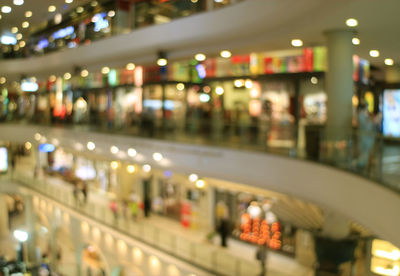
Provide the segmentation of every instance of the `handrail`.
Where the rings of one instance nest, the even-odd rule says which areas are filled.
[[[228,276],[232,275],[241,276],[259,275],[259,266],[256,261],[251,261],[231,255],[223,249],[210,244],[194,242],[183,236],[179,236],[166,229],[144,222],[134,222],[128,219],[121,217],[115,220],[110,209],[90,202],[80,208],[75,204],[72,191],[72,187],[65,185],[57,185],[57,187],[47,181],[43,181],[24,175],[20,170],[13,174],[12,179],[24,186],[37,192],[89,217],[98,222],[114,229],[160,251],[190,264],[214,275]],[[223,264],[237,264],[228,267]]]

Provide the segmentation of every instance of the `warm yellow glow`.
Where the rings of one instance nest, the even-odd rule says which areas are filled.
[[[291,45],[295,47],[299,47],[303,46],[303,41],[299,39],[294,39],[291,41]]]
[[[350,18],[346,20],[346,25],[350,27],[356,27],[358,25],[358,21],[357,20],[353,18]]]
[[[131,174],[133,174],[135,171],[136,170],[134,165],[128,165],[127,168],[127,172]]]
[[[136,66],[135,65],[134,63],[129,63],[126,65],[126,69],[129,70],[134,70]]]
[[[40,205],[41,209],[45,209],[46,207],[46,202],[43,200],[42,199]]]
[[[56,11],[56,7],[54,5],[50,5],[48,8],[48,11],[51,12],[55,12]]]
[[[394,64],[394,60],[390,58],[386,58],[384,61],[385,65],[389,66],[393,66]]]
[[[205,181],[201,179],[200,179],[196,181],[196,187],[202,189],[200,188],[204,188],[205,184]]]
[[[108,74],[110,72],[110,68],[108,67],[104,67],[101,69],[101,73],[104,74]]]
[[[51,75],[49,78],[50,83],[51,82],[55,82],[56,80],[56,76],[55,75]]]
[[[30,150],[32,148],[32,144],[30,142],[26,142],[25,145],[26,150]]]
[[[122,240],[118,240],[117,244],[119,252],[124,255],[125,253],[126,255],[127,247],[126,243]]]
[[[377,50],[370,50],[369,54],[370,54],[371,57],[379,57],[380,56],[380,52]]]
[[[191,0],[192,3],[197,3],[199,1],[197,0]]]
[[[313,77],[312,76],[310,80],[312,84],[318,84],[318,78],[314,76]]]
[[[41,135],[40,133],[35,133],[34,135],[34,139],[38,141],[40,140],[42,136]]]
[[[81,77],[87,77],[89,74],[88,70],[85,69],[81,71]]]
[[[90,228],[88,223],[84,221],[84,222],[81,223],[81,228],[83,233],[86,233],[84,234],[88,233],[89,229]]]
[[[128,151],[128,155],[131,157],[135,157],[137,153],[135,149],[133,148],[129,148]]]
[[[184,90],[185,86],[183,83],[178,83],[176,86],[177,90],[181,91]]]
[[[234,86],[238,88],[245,86],[244,85],[244,81],[240,79],[238,79],[234,81]]]
[[[98,4],[98,2],[96,1],[92,1],[91,4],[92,7],[96,7]]]
[[[147,173],[151,171],[151,166],[149,164],[145,164],[145,166],[144,164],[142,168],[143,170],[143,171]]]
[[[198,175],[196,174],[190,174],[189,177],[189,181],[194,182],[196,182],[198,179]]]
[[[70,217],[68,213],[64,213],[63,218],[65,224],[69,224],[70,220]]]
[[[30,18],[32,15],[32,11],[26,11],[25,13],[25,17]]]
[[[115,15],[115,11],[114,10],[110,10],[107,15],[110,17],[114,17]]]
[[[161,153],[157,152],[156,152],[154,153],[153,154],[153,159],[156,161],[161,161],[163,159],[163,155]]]
[[[232,54],[231,53],[231,52],[227,50],[224,50],[220,52],[220,56],[223,58],[230,58]]]
[[[253,82],[250,80],[246,80],[245,83],[245,87],[249,89],[251,89],[253,86]]]
[[[117,154],[119,152],[119,148],[116,146],[111,146],[110,148],[110,152],[113,154]]]
[[[20,41],[19,44],[20,47],[22,48],[26,46],[26,45],[25,41]]]
[[[21,40],[23,36],[21,35],[23,34],[19,33],[16,35],[16,39],[19,40]]]
[[[72,77],[70,73],[68,73],[68,72],[64,74],[64,79],[67,80],[71,79],[71,77]]]
[[[28,28],[29,26],[29,22],[28,21],[24,21],[22,24],[22,28]]]
[[[360,43],[360,39],[355,37],[353,38],[352,39],[352,44],[355,45],[359,45]]]
[[[13,46],[14,51],[18,51],[20,47],[19,46],[18,44],[17,44]]]
[[[390,252],[383,250],[376,250],[373,255],[375,255],[375,256],[391,260],[396,261],[400,260],[400,251],[396,249]]]
[[[78,13],[82,13],[84,10],[84,8],[80,6],[76,8],[76,12]]]
[[[168,275],[169,276],[180,276],[181,274],[178,268],[174,265],[169,265],[167,269]]]
[[[199,53],[195,55],[195,59],[200,62],[205,60],[206,59],[206,55],[203,54],[203,53]]]
[[[101,234],[100,230],[96,227],[95,226],[92,230],[92,235],[95,240],[99,240],[101,236]]]
[[[166,66],[168,62],[167,61],[165,58],[159,58],[157,61],[157,65],[160,66]]]
[[[217,86],[215,90],[215,91],[217,95],[221,95],[225,92],[224,91],[223,87],[219,86]]]
[[[90,141],[87,143],[87,146],[88,150],[93,151],[95,148],[96,147],[94,142]]]
[[[137,249],[136,247],[132,249],[132,255],[135,262],[140,265],[142,263],[143,257],[142,251],[138,248]]]
[[[48,214],[49,212],[51,214],[53,210],[53,206],[49,203],[47,207]]]
[[[354,107],[358,106],[359,102],[358,97],[354,95],[352,97],[352,102],[353,106],[356,106]]]
[[[0,84],[2,84],[6,83],[6,78],[5,77],[1,77],[0,80]]]
[[[110,163],[110,167],[115,170],[116,169],[120,166],[119,165],[118,161],[113,161]]]
[[[158,268],[160,266],[160,262],[158,258],[154,256],[150,256],[149,261],[150,266],[153,268]]]
[[[373,267],[373,272],[377,273],[376,274],[388,276],[398,276],[400,271],[400,269],[398,265],[395,265],[392,269],[388,268],[380,267],[382,266],[377,266]]]
[[[16,27],[12,27],[11,30],[12,33],[17,33],[18,32],[18,28]]]
[[[111,246],[110,247],[113,245],[114,241],[113,237],[108,233],[107,233],[105,237],[105,239],[107,246]]]
[[[65,3],[69,4],[73,2],[73,0],[65,0]]]

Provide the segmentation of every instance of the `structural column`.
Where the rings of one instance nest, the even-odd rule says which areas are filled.
[[[9,224],[8,209],[6,195],[2,194],[0,194],[0,237],[3,238],[8,236],[9,234]]]
[[[331,30],[326,32],[328,51],[327,56],[328,68],[326,78],[327,86],[326,86],[328,98],[327,105],[327,134],[330,139],[340,140],[346,137],[346,133],[348,134],[352,126],[352,108],[353,82],[353,44],[352,46],[353,31],[348,29],[341,30]]]
[[[26,243],[27,247],[27,253],[28,259],[31,264],[36,264],[37,260],[36,249],[36,230],[35,232],[36,215],[34,209],[33,199],[32,195],[27,195],[24,197],[25,205],[26,225],[29,233],[29,237]]]

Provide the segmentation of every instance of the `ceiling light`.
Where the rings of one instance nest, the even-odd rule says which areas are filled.
[[[197,0],[191,0],[192,3],[197,3],[199,1]]]
[[[185,86],[183,83],[178,83],[176,86],[177,90],[181,91],[184,90]]]
[[[253,86],[253,82],[250,80],[246,80],[245,83],[245,87],[249,89],[251,89]]]
[[[135,149],[131,148],[129,148],[128,151],[128,155],[131,157],[135,157],[137,153]]]
[[[22,24],[22,28],[28,28],[29,26],[29,22],[28,21],[24,21]]]
[[[11,7],[7,6],[2,6],[1,11],[3,13],[10,13],[12,11]]]
[[[163,58],[159,58],[157,61],[157,65],[160,66],[166,66],[168,62],[167,63],[167,59]]]
[[[65,0],[65,3],[69,4],[73,2],[73,0]]]
[[[41,138],[42,137],[40,133],[35,133],[34,135],[34,139],[37,141],[39,141]]]
[[[64,79],[68,80],[71,79],[71,74],[67,72],[67,73],[64,74]]]
[[[147,173],[151,171],[151,166],[149,164],[145,164],[145,166],[144,164],[142,168],[143,170],[143,171]]]
[[[82,13],[84,10],[84,8],[80,6],[76,8],[76,12],[78,13]]]
[[[108,74],[110,72],[110,68],[108,67],[103,67],[101,71],[102,74]]]
[[[355,45],[359,45],[360,43],[360,39],[355,37],[353,38],[352,39],[352,44]]]
[[[303,41],[299,39],[294,39],[291,41],[291,45],[295,47],[299,47],[303,46]]]
[[[25,13],[25,17],[30,18],[32,15],[32,11],[26,11]]]
[[[1,77],[0,80],[0,84],[2,84],[6,83],[6,78],[5,77]]]
[[[357,20],[353,18],[350,18],[346,20],[346,25],[350,27],[356,27],[358,25],[358,21]]]
[[[128,165],[127,168],[127,172],[131,174],[135,172],[135,166],[133,165]]]
[[[26,45],[25,41],[20,41],[19,44],[20,47],[22,48],[26,46]]]
[[[28,151],[29,150],[32,148],[32,145],[29,141],[25,143],[25,147]]]
[[[21,40],[22,38],[22,34],[20,33],[19,32],[16,36],[16,37],[17,40]]]
[[[20,47],[18,46],[20,45],[14,45],[13,47],[14,51],[18,51]]]
[[[117,154],[119,152],[119,148],[115,146],[113,146],[110,148],[110,152],[114,154]]]
[[[54,5],[50,5],[48,8],[48,12],[55,12],[56,11],[56,7]]]
[[[390,58],[386,58],[384,61],[385,65],[390,66],[394,65],[394,60]]]
[[[215,91],[217,95],[221,95],[225,92],[224,91],[223,87],[219,86],[217,86],[215,90]]]
[[[377,50],[370,50],[369,54],[370,54],[371,57],[379,57],[380,56],[380,52]]]
[[[15,5],[19,6],[24,4],[24,0],[14,0],[13,3]]]
[[[312,84],[317,84],[318,82],[318,78],[314,76],[313,77],[312,76],[310,80]]]
[[[134,63],[129,63],[126,65],[126,69],[129,70],[134,70],[136,66],[135,65]]]
[[[157,152],[156,152],[154,153],[153,154],[153,159],[156,161],[161,161],[163,159],[163,155],[161,153]]]
[[[51,82],[55,82],[56,80],[56,76],[55,75],[51,75],[49,78],[50,83]]]
[[[98,4],[98,2],[96,1],[92,1],[91,4],[92,7],[96,7]]]
[[[244,81],[240,79],[238,79],[234,81],[234,86],[238,88],[245,86],[244,85]]]
[[[11,30],[12,33],[17,33],[18,32],[18,28],[16,27],[12,27]]]
[[[115,170],[116,169],[119,167],[119,163],[116,161],[112,161],[110,164],[111,168]]]
[[[81,71],[81,77],[87,77],[89,73],[88,70],[85,69]]]
[[[195,59],[200,62],[205,60],[206,58],[206,56],[204,55],[205,54],[199,53],[195,55]]]
[[[200,188],[204,188],[205,184],[205,181],[201,179],[200,179],[196,181],[196,187],[202,189]]]
[[[190,174],[189,177],[189,181],[194,182],[196,182],[198,179],[198,175],[196,174]]]
[[[222,0],[214,0],[214,2],[218,3],[222,3],[224,1]]]
[[[107,15],[110,17],[114,17],[115,15],[115,11],[114,10],[110,10]]]
[[[94,142],[90,141],[87,143],[87,146],[88,150],[93,151],[95,148],[96,147]]]
[[[62,15],[61,13],[57,13],[54,17],[54,22],[56,25],[61,23],[62,21]]]
[[[232,54],[231,53],[231,52],[227,50],[224,50],[220,52],[220,56],[223,58],[230,58]]]

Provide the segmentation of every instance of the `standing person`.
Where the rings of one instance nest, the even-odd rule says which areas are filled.
[[[227,239],[229,234],[230,226],[229,228],[229,223],[228,219],[224,218],[220,221],[218,228],[217,229],[217,230],[220,235],[221,239],[221,246],[223,247],[227,247]]]
[[[113,200],[111,201],[109,206],[112,213],[113,213],[114,219],[114,223],[117,223],[118,217],[118,213],[117,204],[115,200]]]
[[[87,200],[88,192],[88,184],[85,182],[83,182],[82,185],[82,190],[83,200],[83,204],[86,204]]]
[[[15,154],[12,154],[11,157],[11,164],[12,174],[14,174],[16,163],[16,159]]]
[[[359,104],[358,121],[358,126],[359,130],[358,135],[358,153],[357,168],[361,170],[366,170],[368,165],[371,158],[370,154],[372,149],[375,142],[376,128],[374,121],[371,118],[371,116],[368,110],[368,106],[365,104]]]
[[[133,220],[136,221],[137,219],[138,212],[139,210],[139,206],[137,201],[136,200],[132,200],[129,205],[129,207]]]
[[[259,245],[259,246],[256,253],[256,259],[260,261],[261,267],[261,272],[260,276],[265,276],[266,274],[266,267],[267,253],[267,249],[266,245]]]
[[[151,200],[150,198],[146,196],[144,199],[144,215],[145,217],[149,217],[150,215],[151,204]]]

